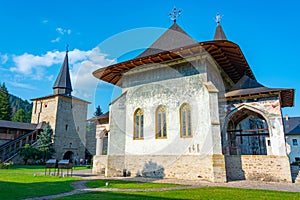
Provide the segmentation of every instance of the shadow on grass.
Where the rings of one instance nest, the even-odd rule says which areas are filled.
[[[71,191],[74,189],[71,185],[71,183],[75,181],[73,180],[65,180],[67,181],[53,182],[45,182],[25,183],[21,183],[4,181],[0,181],[0,199],[20,199],[36,197],[52,195]]]
[[[92,180],[87,182],[86,185],[87,187],[94,188],[120,188],[137,189],[156,188],[164,188],[173,187],[182,186],[184,185],[165,183],[155,183],[142,181],[132,180],[119,180],[107,179],[103,179],[101,180]],[[108,186],[107,184],[108,182]]]
[[[88,193],[80,195],[75,195],[64,197],[59,198],[56,200],[64,200],[89,199],[89,200],[94,199],[107,199],[111,200],[118,199],[134,199],[153,200],[161,199],[164,200],[174,200],[174,198],[161,197],[154,197],[148,196],[141,194],[134,194],[114,192],[91,192],[93,193]]]

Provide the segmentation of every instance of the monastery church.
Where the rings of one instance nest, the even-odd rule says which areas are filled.
[[[286,107],[292,107],[294,103],[294,89],[269,88],[264,86],[257,81],[242,51],[238,45],[228,40],[218,20],[213,40],[209,41],[197,42],[178,25],[175,18],[174,24],[161,35],[149,48],[133,59],[96,70],[93,74],[98,79],[122,88],[122,94],[110,104],[109,113],[109,123],[102,131],[97,133],[97,152],[93,162],[93,173],[103,173],[107,176],[137,176],[165,178],[173,178],[222,182],[246,179],[285,182],[291,182],[290,164],[286,149],[281,108]],[[56,97],[63,104],[70,99],[64,95]],[[86,106],[86,102],[75,99],[76,107]],[[43,105],[36,99],[34,105],[38,111]],[[58,88],[54,88],[55,92],[67,94],[66,90],[62,91]],[[106,135],[108,139],[108,145],[102,145]],[[40,116],[33,116],[37,122]],[[107,150],[103,151],[103,146],[107,146]]]

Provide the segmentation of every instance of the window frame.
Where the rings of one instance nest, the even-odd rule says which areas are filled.
[[[144,113],[142,109],[140,108],[139,108],[135,110],[133,118],[134,118],[134,126],[133,139],[136,140],[144,140]],[[138,126],[138,134],[136,134],[137,132],[137,124]],[[139,118],[138,121],[138,125],[137,122],[137,117]]]
[[[292,142],[293,146],[298,146],[298,140],[294,138],[293,140],[292,138]]]
[[[179,111],[180,119],[180,137],[183,138],[191,138],[193,137],[192,128],[192,113],[191,106],[187,103],[183,103],[180,107]],[[185,118],[185,123],[184,121]],[[183,113],[184,111],[184,115]],[[185,132],[184,130],[185,128]]]
[[[167,108],[165,107],[167,106],[161,105],[157,107],[155,114],[155,138],[158,139],[167,139],[168,133],[167,112]],[[160,124],[159,122],[160,120]]]

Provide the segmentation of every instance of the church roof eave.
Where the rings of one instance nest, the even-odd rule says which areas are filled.
[[[228,100],[231,100],[245,97],[256,96],[268,95],[270,96],[275,95],[279,95],[280,96],[281,104],[282,107],[292,107],[294,104],[294,89],[280,88],[270,88],[266,87],[259,83],[255,80],[246,75],[244,75],[231,89],[231,90],[226,93],[225,96]]]
[[[116,85],[121,85],[121,80],[122,74],[129,70],[142,65],[154,63],[160,63],[174,59],[178,59],[201,52],[206,51],[212,56],[224,71],[230,77],[234,83],[238,82],[244,74],[246,74],[253,79],[256,79],[246,60],[239,46],[231,41],[225,40],[214,40],[212,41],[200,42],[198,43],[155,54],[147,56],[142,57],[138,57],[130,60],[119,63],[103,68],[101,68],[93,72],[93,75],[97,78],[106,82]]]

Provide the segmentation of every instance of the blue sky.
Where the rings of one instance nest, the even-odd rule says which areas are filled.
[[[95,103],[90,106],[90,117],[95,105],[101,105],[104,111],[108,111],[108,104],[118,91],[111,86],[100,82],[90,75],[93,70],[134,56],[134,49],[130,49],[131,44],[137,43],[137,34],[144,38],[143,45],[151,44],[162,31],[173,23],[168,17],[174,6],[183,10],[182,14],[178,20],[178,24],[197,41],[207,41],[212,39],[216,24],[214,20],[215,15],[220,12],[223,16],[222,26],[228,39],[238,44],[241,48],[258,81],[268,87],[296,88],[295,107],[283,109],[283,113],[293,116],[300,116],[300,108],[298,104],[300,84],[299,77],[299,54],[298,47],[300,43],[298,39],[300,30],[298,15],[300,2],[296,0],[285,1],[269,0],[260,1],[256,0],[249,1],[239,0],[213,0],[209,1],[193,0],[187,0],[118,1],[114,0],[106,1],[87,0],[83,1],[57,0],[47,1],[19,0],[14,1],[1,1],[0,12],[0,22],[1,26],[0,37],[0,82],[5,82],[10,93],[25,99],[29,99],[52,94],[52,86],[58,73],[65,54],[65,45],[69,44],[72,81],[74,89],[74,95]],[[129,33],[129,38],[124,37]],[[117,51],[125,47],[121,52]],[[152,31],[148,31],[150,26]]]

